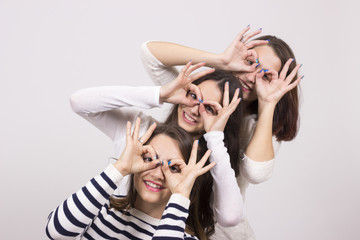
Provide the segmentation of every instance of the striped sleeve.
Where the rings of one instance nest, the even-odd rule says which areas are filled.
[[[169,240],[188,239],[198,239],[195,237],[185,233],[185,228],[186,220],[188,216],[188,210],[190,203],[189,199],[179,194],[172,194],[166,207],[162,217],[158,226],[153,236],[152,240],[166,240],[171,239]]]
[[[46,228],[46,234],[51,239],[73,239],[83,232],[98,214],[104,204],[108,203],[110,196],[117,187],[117,183],[121,181],[123,177],[117,169],[111,164],[99,175],[92,179],[83,187],[77,192],[73,194],[56,208],[49,216]]]

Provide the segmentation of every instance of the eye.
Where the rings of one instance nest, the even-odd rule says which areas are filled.
[[[148,154],[144,154],[143,157],[143,161],[146,162],[152,162],[153,160],[150,154],[146,153]]]
[[[204,106],[206,111],[211,114],[214,115],[216,115],[217,114],[214,108],[209,105],[206,105]]]
[[[249,60],[247,60],[248,64],[251,65],[254,63],[253,61]]]
[[[174,166],[170,166],[169,168],[172,173],[180,173],[181,171],[178,165],[172,165]]]
[[[263,79],[268,80],[270,80],[269,76],[265,74],[264,73]]]
[[[195,93],[189,91],[187,94],[187,96],[191,97],[193,99],[197,99],[197,97]]]

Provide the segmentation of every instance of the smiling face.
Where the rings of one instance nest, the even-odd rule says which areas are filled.
[[[257,52],[260,64],[257,68],[257,70],[253,72],[238,72],[234,74],[240,82],[243,92],[243,99],[246,101],[253,101],[257,99],[257,96],[254,88],[255,86],[255,79],[256,73],[262,69],[272,69],[279,72],[281,67],[281,62],[279,57],[275,53],[273,49],[269,46],[263,45],[264,46],[259,46],[253,49]],[[266,80],[269,80],[267,75],[265,74],[263,78]]]
[[[155,216],[159,216],[161,218],[162,213],[171,195],[171,192],[167,185],[165,177],[161,169],[161,166],[159,166],[154,169],[148,170],[140,173],[134,174],[134,183],[137,194],[135,205],[136,208],[150,215],[154,215],[153,212],[156,211]],[[178,143],[170,137],[163,134],[159,134],[154,137],[149,143],[155,150],[157,154],[159,160],[164,162],[166,164],[173,159],[183,159]],[[144,155],[144,161],[151,161],[151,156]],[[169,169],[173,172],[177,172],[178,170],[177,166],[173,166],[175,167]]]
[[[192,107],[180,104],[177,109],[178,125],[186,131],[190,133],[202,133],[204,130],[204,125],[203,120],[199,113],[199,104]],[[207,80],[199,84],[198,86],[200,89],[203,96],[203,100],[208,100],[215,101],[221,104],[222,98],[222,93],[219,88],[216,81],[211,80]],[[207,113],[211,114],[216,115],[216,112],[214,107],[207,105],[209,106],[205,106]],[[190,91],[187,95],[187,97],[195,99],[199,99],[200,98]]]

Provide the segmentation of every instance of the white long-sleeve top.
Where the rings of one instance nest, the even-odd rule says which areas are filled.
[[[164,211],[161,219],[154,218],[134,208],[128,210],[120,211],[113,208],[109,208],[110,203],[109,198],[116,188],[116,184],[123,181],[123,177],[119,171],[111,164],[100,174],[93,178],[83,187],[77,192],[73,194],[56,208],[49,216],[46,231],[47,236],[51,239],[135,239],[143,240],[148,239],[158,240],[165,239],[197,239],[195,236],[185,233],[185,225],[188,215],[188,211],[190,200],[179,194],[172,194]]]
[[[126,122],[130,121],[134,127],[137,116],[141,118],[140,136],[142,135],[155,120],[154,118],[145,114],[140,108],[147,109],[162,106],[159,102],[160,86],[129,87],[125,86],[111,86],[107,87],[99,87],[83,89],[76,92],[72,95],[70,100],[73,110],[90,122],[113,140],[116,148],[116,156],[119,157],[126,143]],[[214,138],[206,136],[210,134],[215,134],[210,132],[204,135],[208,145],[208,148],[212,150],[209,160],[218,164],[210,171],[214,179],[213,190],[214,193],[212,201],[215,217],[218,223],[223,226],[234,226],[240,222],[244,214],[244,209],[242,195],[236,181],[234,170],[231,168],[229,156],[223,142],[223,133],[219,132],[220,137]],[[116,194],[119,195],[127,195],[127,178],[120,184]]]
[[[245,200],[245,193],[249,183],[257,184],[265,181],[272,177],[273,169],[274,169],[275,159],[270,160],[262,162],[258,162],[251,159],[245,155],[241,160],[240,169],[240,173],[237,179],[238,184],[241,190],[242,195]],[[176,78],[179,72],[176,67],[166,66],[159,61],[149,50],[147,46],[148,42],[144,42],[141,47],[141,58],[144,67],[150,77],[155,85],[161,86]],[[256,115],[250,115],[246,116],[247,136],[251,137],[255,128],[256,124]],[[277,153],[280,147],[280,142],[276,141],[275,137],[273,137],[273,145],[275,154]]]

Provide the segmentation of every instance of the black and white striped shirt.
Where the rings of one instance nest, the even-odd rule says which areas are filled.
[[[167,239],[197,239],[196,237],[184,232],[190,201],[182,195],[176,194],[172,194],[161,219],[156,219],[134,208],[124,211],[119,211],[113,208],[109,209],[109,198],[116,188],[118,183],[124,178],[113,165],[109,165],[101,174],[92,179],[83,187],[77,192],[73,194],[55,209],[49,216],[46,231],[47,236],[51,239],[137,239],[143,240],[148,239],[160,240]]]

